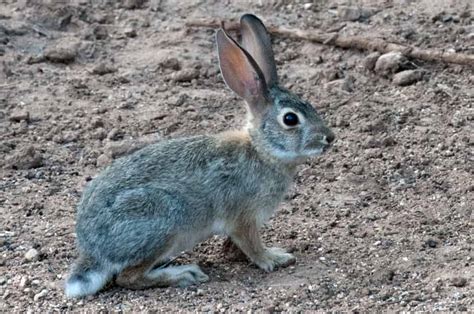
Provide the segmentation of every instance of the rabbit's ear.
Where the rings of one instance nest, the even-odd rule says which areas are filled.
[[[264,77],[259,67],[249,54],[236,43],[223,29],[218,29],[216,36],[220,68],[225,82],[233,91],[245,100],[248,104],[252,113],[256,115],[260,114],[265,111],[268,106],[268,92]]]
[[[255,60],[263,73],[268,87],[272,87],[278,83],[278,79],[276,66],[273,52],[271,44],[271,39],[262,21],[252,14],[245,14],[240,19],[242,39],[242,46]]]

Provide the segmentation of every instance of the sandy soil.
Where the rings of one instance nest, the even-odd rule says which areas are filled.
[[[75,256],[74,213],[84,184],[117,157],[155,140],[192,134],[212,133],[243,125],[244,105],[224,84],[218,72],[213,30],[183,27],[186,20],[210,17],[233,21],[246,12],[254,12],[268,24],[370,36],[419,47],[474,54],[474,15],[471,1],[316,1],[310,6],[301,1],[178,1],[73,1],[66,5],[53,1],[3,1],[0,5],[0,312],[27,310],[38,312],[91,310],[136,311],[192,311],[263,310],[267,311],[332,310],[361,312],[387,310],[474,310],[473,281],[473,172],[474,68],[406,60],[393,71],[416,70],[422,76],[403,87],[392,82],[393,73],[373,72],[368,51],[346,50],[302,41],[274,38],[274,47],[282,83],[315,105],[335,132],[338,139],[330,152],[301,166],[286,202],[262,232],[265,242],[290,249],[297,257],[297,264],[268,274],[223,249],[224,238],[213,238],[177,259],[179,263],[197,262],[212,280],[198,287],[129,291],[112,285],[96,296],[80,300],[66,300],[62,289],[63,281]]]

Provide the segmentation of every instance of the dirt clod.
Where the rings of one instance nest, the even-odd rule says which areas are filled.
[[[451,279],[451,284],[456,287],[463,287],[467,285],[468,281],[466,278],[462,277],[455,277]]]
[[[36,249],[32,248],[26,252],[24,256],[25,260],[29,261],[31,261],[29,262],[38,260],[40,255],[38,251]]]
[[[423,77],[423,72],[419,70],[407,70],[395,74],[392,79],[392,81],[395,85],[404,86],[410,85],[422,79]]]
[[[374,70],[378,73],[384,75],[394,74],[400,70],[406,62],[406,57],[404,57],[402,53],[398,52],[390,52],[380,56],[376,62]]]
[[[17,110],[19,111],[14,111],[10,116],[10,121],[17,122],[24,121],[29,121],[30,117],[30,113],[28,111],[24,110]]]
[[[25,146],[16,151],[14,154],[7,158],[6,165],[11,168],[21,170],[25,170],[42,166],[43,162],[43,158],[40,152],[32,146]]]

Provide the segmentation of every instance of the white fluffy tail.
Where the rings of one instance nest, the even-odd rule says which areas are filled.
[[[77,267],[66,281],[65,289],[65,293],[68,298],[78,298],[94,294],[103,288],[109,280],[111,276],[106,271],[94,270],[87,269],[87,270],[81,269],[81,267]]]

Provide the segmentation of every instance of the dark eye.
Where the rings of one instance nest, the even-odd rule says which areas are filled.
[[[287,113],[283,116],[283,123],[288,126],[296,126],[298,123],[299,122],[298,117],[295,113],[291,112]]]

